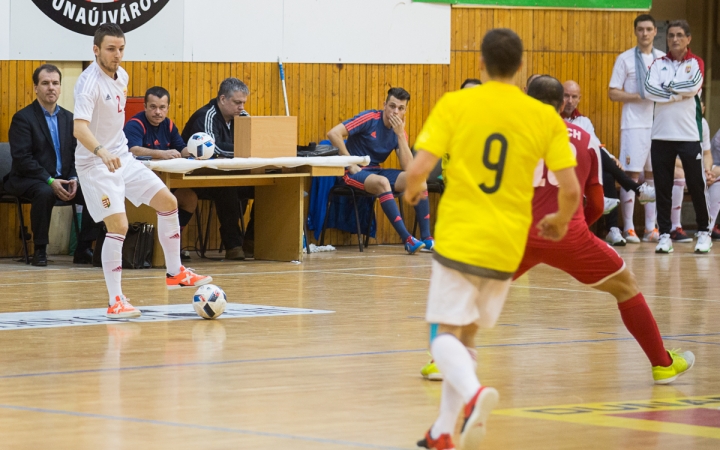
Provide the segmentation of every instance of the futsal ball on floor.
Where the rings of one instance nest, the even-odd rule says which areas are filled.
[[[220,316],[225,310],[227,303],[226,293],[216,285],[208,284],[199,287],[199,288],[195,293],[193,299],[193,307],[198,315],[205,319],[214,319]]]
[[[215,148],[214,139],[209,134],[202,132],[198,132],[191,136],[187,144],[188,151],[195,159],[208,159],[213,156]]]

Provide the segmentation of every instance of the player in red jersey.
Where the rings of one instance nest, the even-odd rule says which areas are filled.
[[[536,224],[545,216],[558,210],[557,197],[557,181],[541,160],[536,172],[534,181],[535,191],[532,205],[533,219],[523,259],[512,279],[516,279],[536,265],[543,263],[566,272],[582,283],[612,295],[616,298],[622,319],[626,327],[638,342],[652,364],[653,377],[656,384],[668,384],[693,366],[695,358],[692,352],[666,351],[655,320],[639,289],[634,275],[614,249],[591,233],[588,227],[602,215],[604,203],[600,163],[599,142],[579,127],[567,123],[570,140],[577,157],[576,173],[586,199],[585,207],[580,206],[570,223],[565,237],[560,242],[551,242],[539,236]],[[527,91],[529,95],[562,111],[563,103],[563,88],[559,81],[549,76],[541,76],[532,81]]]
[[[542,160],[536,169],[534,198],[532,203],[533,223],[530,229],[523,259],[513,277],[513,281],[536,265],[543,263],[564,271],[582,283],[611,294],[616,298],[622,319],[626,327],[640,345],[651,363],[653,377],[656,384],[669,384],[693,366],[695,358],[692,352],[666,351],[655,320],[638,287],[634,275],[626,266],[622,259],[612,247],[592,234],[587,226],[602,216],[604,201],[600,163],[599,142],[582,129],[572,124],[566,124],[571,145],[576,154],[576,174],[586,200],[585,206],[579,206],[568,226],[568,231],[560,241],[551,242],[540,237],[537,225],[543,217],[558,211],[558,183],[553,173],[548,171]],[[560,112],[564,107],[563,88],[559,81],[549,76],[543,75],[530,82],[527,95],[552,106]],[[455,450],[449,434],[443,434],[436,440],[429,435],[418,443],[418,447],[439,450]],[[434,380],[441,380],[443,375],[437,371]]]

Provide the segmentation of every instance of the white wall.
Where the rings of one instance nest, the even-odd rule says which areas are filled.
[[[10,22],[10,0],[0,0],[0,60],[9,60]]]
[[[412,2],[407,0],[171,0],[157,15],[135,30],[128,32],[125,60],[134,61],[269,62],[276,61],[280,56],[285,62],[342,63],[450,63],[450,6]],[[54,22],[30,0],[0,0],[0,59],[81,61],[93,59],[91,37],[69,30]],[[140,0],[122,0],[129,5]],[[88,9],[94,4],[88,1]]]

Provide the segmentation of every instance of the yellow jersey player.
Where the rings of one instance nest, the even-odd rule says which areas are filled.
[[[441,156],[447,153],[447,185],[439,206],[435,233],[436,243],[426,317],[427,322],[439,324],[438,334],[431,343],[431,354],[444,377],[439,417],[417,446],[439,450],[454,449],[452,435],[458,414],[464,405],[464,420],[460,436],[459,449],[476,449],[485,434],[486,422],[500,395],[494,388],[481,386],[476,374],[474,339],[477,329],[492,327],[500,314],[514,273],[522,258],[532,217],[533,176],[540,159],[555,173],[559,184],[558,197],[559,211],[544,217],[537,226],[542,237],[556,241],[563,237],[580,200],[580,189],[574,169],[576,162],[570,147],[566,126],[553,108],[527,96],[514,84],[513,79],[521,64],[523,47],[520,38],[510,29],[494,29],[486,34],[482,43],[481,69],[490,80],[481,86],[445,94],[435,106],[416,141],[417,155],[407,172],[406,198],[412,203],[421,199],[424,181]]]

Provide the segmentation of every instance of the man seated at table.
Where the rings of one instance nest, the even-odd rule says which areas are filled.
[[[371,160],[370,165],[362,167],[354,164],[347,167],[343,181],[348,185],[378,196],[383,211],[403,241],[407,252],[412,255],[419,250],[432,251],[434,240],[430,234],[430,221],[429,204],[426,190],[422,200],[415,206],[416,216],[420,225],[422,241],[410,235],[401,217],[393,192],[403,192],[405,188],[405,169],[413,159],[412,153],[408,144],[404,119],[410,95],[405,89],[397,87],[390,89],[382,111],[374,110],[365,111],[335,126],[327,135],[332,144],[339,149],[339,154],[347,156],[369,156]],[[402,169],[384,169],[379,166],[395,151]]]
[[[213,99],[194,113],[187,122],[181,134],[183,140],[187,142],[194,133],[201,132],[209,134],[214,140],[217,149],[226,152],[234,153],[234,116],[249,116],[244,108],[250,90],[243,82],[236,78],[226,78],[220,85],[217,97]],[[241,202],[253,197],[254,189],[251,187],[224,187],[195,189],[201,198],[207,198],[215,201],[218,218],[220,222],[220,230],[221,238],[227,250],[225,259],[241,260],[252,256],[253,222],[252,217],[247,229],[244,241],[239,225],[241,218]]]
[[[155,86],[148,89],[145,94],[144,101],[145,110],[132,117],[126,124],[123,131],[128,141],[129,150],[136,156],[149,156],[155,159],[170,159],[186,157],[190,156],[185,143],[173,121],[167,117],[170,100],[170,93],[163,87]],[[176,189],[171,192],[177,197],[179,222],[181,230],[189,223],[196,208],[198,199],[197,194],[191,189]]]
[[[36,69],[32,76],[36,98],[31,104],[20,110],[13,116],[9,131],[9,141],[13,163],[3,188],[8,192],[31,202],[31,224],[34,240],[34,254],[32,260],[33,266],[48,266],[46,247],[49,242],[49,229],[52,210],[58,200],[77,205],[86,205],[80,188],[75,167],[75,156],[76,140],[73,134],[73,114],[57,104],[61,91],[61,72],[55,65],[43,64]],[[90,264],[92,260],[92,243],[96,238],[97,226],[90,216],[88,210],[83,208],[81,231],[72,262],[80,264]]]

